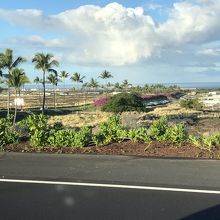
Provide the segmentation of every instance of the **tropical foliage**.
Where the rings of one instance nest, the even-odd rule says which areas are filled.
[[[45,108],[45,100],[46,96],[45,92],[46,74],[47,72],[54,71],[53,67],[57,67],[59,64],[59,62],[54,59],[53,60],[54,56],[51,54],[37,53],[32,60],[32,61],[35,65],[35,68],[42,71],[43,75],[42,81],[43,87],[43,97],[42,110],[42,114],[44,114]]]
[[[93,133],[91,128],[87,127],[77,128],[64,128],[60,123],[52,125],[48,125],[48,117],[44,115],[36,115],[32,114],[26,119],[16,124],[17,130],[21,125],[26,131],[26,135],[32,146],[39,148],[44,146],[57,147],[83,147],[91,145],[107,145],[113,142],[121,142],[126,140],[130,140],[134,142],[141,142],[148,143],[154,141],[162,142],[166,141],[180,145],[184,143],[190,143],[200,148],[211,150],[220,145],[220,134],[216,134],[209,137],[198,137],[187,134],[184,124],[170,124],[165,116],[153,122],[153,124],[148,128],[127,129],[122,127],[120,115],[115,115],[110,117],[107,122],[104,122],[99,125],[98,132]],[[6,119],[0,119],[0,146],[2,147],[7,144],[17,142],[19,141],[19,134],[12,125],[11,118],[7,117]]]
[[[128,93],[121,93],[114,96],[110,99],[107,102],[102,108],[103,111],[110,112],[118,113],[128,111],[140,111],[138,112],[145,111],[145,109],[141,97],[137,95]]]

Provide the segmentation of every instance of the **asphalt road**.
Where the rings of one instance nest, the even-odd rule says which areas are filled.
[[[26,154],[2,153],[0,157],[0,219],[9,220],[29,220],[88,219],[145,219],[154,220],[161,219],[165,220],[180,219],[184,219],[188,220],[193,219],[205,220],[220,219],[220,177],[219,173],[220,161],[204,160],[149,159],[137,157],[68,155]],[[32,180],[37,182],[31,183],[25,180]],[[124,185],[128,186],[126,189],[119,186]],[[4,180],[13,181],[15,182],[3,182]],[[85,183],[95,183],[92,186]],[[71,183],[75,183],[80,185],[71,185]],[[23,179],[23,183],[17,182]],[[170,192],[170,187],[174,190]],[[197,193],[196,190],[202,190]]]

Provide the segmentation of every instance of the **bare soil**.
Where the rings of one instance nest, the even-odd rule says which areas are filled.
[[[181,146],[166,142],[161,143],[156,141],[154,141],[149,144],[127,141],[128,142],[117,143],[113,143],[106,146],[97,147],[93,146],[81,148],[54,147],[42,147],[38,148],[30,146],[31,145],[27,142],[5,146],[3,151],[10,152],[38,152],[53,153],[76,154],[90,154],[111,155],[124,155],[137,156],[152,157],[187,158],[193,158],[216,159],[220,159],[220,146],[211,151],[205,149],[201,149],[194,146],[190,144],[185,144]]]

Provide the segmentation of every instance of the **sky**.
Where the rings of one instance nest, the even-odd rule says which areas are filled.
[[[31,61],[35,53],[40,52],[53,54],[60,63],[58,71],[66,70],[71,74],[78,72],[86,76],[87,82],[92,77],[97,77],[105,69],[111,72],[114,77],[111,82],[120,82],[126,79],[133,84],[160,83],[207,82],[220,82],[220,0],[134,0],[103,1],[95,0],[64,0],[60,1],[48,0],[9,0],[0,2],[0,25],[1,29],[0,42],[0,53],[7,48],[13,49],[15,56],[24,56],[28,61],[21,66],[27,73],[31,80],[40,75],[40,71],[35,70]]]

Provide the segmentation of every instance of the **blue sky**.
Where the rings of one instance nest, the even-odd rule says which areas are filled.
[[[101,1],[71,0],[56,1],[52,0],[43,1],[23,0],[9,0],[0,2],[0,24],[2,29],[0,39],[0,48],[2,52],[6,48],[12,48],[16,55],[21,55],[27,58],[28,62],[22,66],[32,79],[41,73],[35,71],[31,62],[31,58],[35,52],[52,52],[61,64],[58,70],[66,70],[72,73],[79,72],[87,78],[96,77],[105,69],[111,71],[114,76],[113,81],[120,81],[127,79],[132,83],[194,82],[213,82],[220,81],[220,26],[219,22],[220,6],[220,0],[177,0],[173,1],[155,0],[148,1],[144,0]]]

